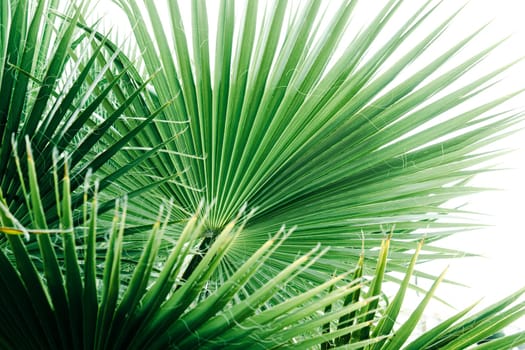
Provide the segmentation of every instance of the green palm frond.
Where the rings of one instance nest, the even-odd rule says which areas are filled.
[[[122,62],[120,51],[110,46],[107,38],[82,27],[81,21],[86,11],[87,2],[24,1],[2,1],[0,67],[0,184],[9,209],[25,224],[31,219],[22,213],[27,212],[28,199],[23,197],[23,187],[28,185],[27,178],[18,176],[17,167],[24,169],[25,165],[17,160],[25,157],[24,137],[29,137],[33,146],[34,159],[38,164],[38,177],[42,179],[40,188],[47,220],[57,219],[59,213],[55,205],[53,162],[63,167],[62,152],[70,152],[71,190],[76,191],[72,201],[74,208],[81,204],[83,179],[89,171],[99,174],[101,190],[111,185],[118,179],[129,173],[138,164],[149,166],[156,153],[163,147],[163,142],[155,142],[155,147],[136,140],[147,139],[147,132],[151,132],[151,120],[155,118],[163,107],[159,105],[151,110],[135,109],[148,94],[146,88],[148,80],[138,82],[133,80],[133,68],[129,62]],[[128,192],[129,196],[143,184],[137,184],[134,188],[117,187],[114,191],[120,196]],[[107,196],[104,200],[110,202],[100,209],[111,207],[115,196]],[[146,150],[130,149],[138,141]],[[155,181],[150,180],[149,186],[154,186]]]
[[[372,299],[371,303],[353,313],[347,318],[339,319],[337,323],[327,324],[325,331],[337,332],[349,325],[347,320],[361,321],[368,320],[372,321],[370,325],[362,328],[357,332],[353,332],[326,342],[322,344],[322,349],[337,348],[344,348],[365,340],[374,339],[374,343],[364,346],[368,350],[395,350],[402,349],[406,350],[427,349],[512,349],[521,344],[525,343],[523,332],[491,338],[506,327],[525,315],[525,303],[522,301],[525,289],[521,289],[496,303],[472,315],[468,316],[477,304],[472,305],[427,331],[418,332],[417,327],[421,320],[427,305],[434,296],[439,285],[444,279],[446,270],[435,280],[429,290],[424,292],[424,296],[420,303],[411,311],[407,319],[399,320],[400,313],[410,287],[410,281],[413,276],[415,264],[424,245],[421,241],[414,252],[410,264],[404,272],[404,276],[395,295],[387,305],[378,308],[377,299]],[[383,243],[378,261],[378,267],[368,290],[366,297],[379,296],[382,292],[380,287],[384,277],[382,273],[388,263],[389,243],[387,239]],[[344,305],[351,301],[348,297],[344,300]]]
[[[385,1],[377,13],[366,13],[356,1],[325,2],[317,1],[246,1],[242,6],[231,0],[223,0],[217,3],[196,0],[189,2],[116,1],[128,15],[148,75],[163,69],[151,82],[159,101],[174,100],[158,120],[178,122],[188,121],[188,128],[172,145],[170,161],[156,175],[163,177],[179,172],[179,184],[166,182],[156,193],[174,198],[176,204],[183,212],[194,212],[203,198],[207,204],[214,203],[206,222],[209,232],[220,232],[244,204],[258,209],[228,253],[227,260],[232,264],[259,248],[270,234],[284,224],[298,227],[271,260],[270,269],[277,271],[289,264],[299,252],[307,251],[320,242],[333,248],[309,271],[311,279],[356,265],[363,246],[369,259],[377,259],[377,248],[388,232],[393,229],[391,270],[403,271],[409,261],[414,243],[426,236],[431,241],[477,226],[447,218],[466,214],[461,210],[446,205],[451,200],[480,190],[467,185],[472,176],[486,170],[484,164],[500,153],[483,151],[483,147],[505,136],[522,116],[521,112],[503,111],[496,108],[516,94],[490,98],[473,107],[465,103],[487,92],[510,63],[467,81],[461,78],[476,67],[499,43],[487,47],[458,62],[451,59],[477,38],[483,27],[464,38],[457,38],[431,58],[424,54],[446,35],[446,30],[457,14],[452,14],[428,30],[425,26],[432,18],[439,1],[425,1],[413,9],[398,28],[392,24],[404,2],[400,0]],[[430,246],[422,255],[422,261],[458,255],[453,251]],[[359,28],[353,19],[363,16],[369,19]],[[137,204],[137,212],[148,213],[148,205]],[[177,156],[177,152],[196,155],[192,158]],[[216,5],[214,12],[206,8]]]
[[[199,252],[195,250],[205,227],[202,215],[194,215],[188,222],[166,260],[159,260],[158,251],[169,217],[169,208],[161,209],[157,220],[154,224],[129,284],[122,284],[123,235],[126,217],[126,201],[116,204],[112,228],[101,228],[97,223],[97,192],[90,202],[84,203],[85,222],[74,226],[68,167],[64,168],[63,190],[57,204],[61,208],[59,227],[50,227],[47,223],[31,148],[27,148],[31,222],[28,227],[22,225],[10,211],[2,195],[0,207],[1,231],[6,234],[15,257],[16,265],[9,260],[4,250],[0,252],[2,292],[1,297],[3,326],[0,335],[5,348],[20,349],[48,348],[53,349],[164,349],[168,347],[193,348],[215,348],[223,344],[233,344],[238,347],[251,346],[257,342],[271,346],[289,343],[295,337],[303,337],[299,326],[321,324],[335,319],[342,313],[348,313],[363,307],[374,298],[367,298],[341,308],[334,313],[318,314],[325,306],[365,286],[364,281],[347,279],[347,274],[343,274],[275,306],[267,303],[279,289],[284,287],[304,269],[320,258],[326,252],[318,247],[302,256],[268,281],[262,288],[249,295],[243,293],[243,287],[287,238],[290,232],[282,229],[241,265],[239,269],[216,290],[208,288],[209,278],[219,266],[230,246],[243,229],[243,222],[233,221],[226,226],[186,280],[181,280],[190,259]],[[21,238],[24,233],[37,235],[39,250],[38,257],[43,263],[43,276],[36,268]],[[103,275],[99,277],[96,256],[96,235],[108,235],[106,258],[102,268]],[[309,341],[321,342],[327,337],[314,332],[308,335]],[[62,247],[54,247],[53,234],[62,236]],[[357,330],[369,324],[359,322],[346,331]],[[64,262],[59,262],[56,253],[63,250]],[[346,280],[346,286],[336,289],[330,288]],[[82,235],[84,243],[79,246],[75,244]],[[29,331],[32,336],[23,336]]]
[[[129,283],[122,283],[124,250],[123,235],[126,222],[126,200],[116,202],[111,228],[98,223],[98,195],[95,187],[92,199],[83,203],[84,221],[77,225],[73,221],[72,197],[68,167],[64,167],[61,189],[56,205],[60,210],[58,224],[47,224],[35,161],[28,140],[26,146],[29,207],[31,222],[25,227],[9,209],[0,191],[0,231],[7,236],[15,261],[9,259],[4,249],[0,250],[0,302],[1,312],[0,343],[6,349],[220,349],[338,348],[343,349],[400,349],[414,330],[425,307],[443,276],[439,278],[409,319],[399,326],[395,325],[422,243],[418,246],[397,295],[388,306],[378,302],[385,270],[389,260],[389,240],[383,241],[375,277],[370,282],[361,276],[365,262],[362,258],[357,268],[318,283],[310,281],[308,291],[298,291],[290,281],[301,279],[301,272],[324,257],[327,251],[318,246],[296,259],[280,272],[267,277],[258,290],[249,290],[249,280],[260,278],[260,271],[293,233],[283,227],[216,287],[210,286],[212,275],[222,268],[227,253],[244,229],[247,222],[242,212],[220,232],[198,264],[187,273],[194,256],[201,253],[197,248],[206,228],[206,217],[212,212],[203,208],[190,218],[165,259],[158,254],[169,221],[170,203],[162,206],[149,234]],[[467,309],[414,340],[406,349],[430,349],[439,348],[464,349],[497,332],[525,312],[525,304],[515,302],[525,291],[521,290],[496,304],[466,319]],[[509,349],[525,340],[519,333],[481,344],[480,349],[496,343],[499,349]],[[96,255],[97,235],[105,235],[108,248],[103,266],[98,266]],[[30,254],[22,240],[23,234],[36,235],[39,249],[37,256]],[[289,289],[289,298],[281,301],[282,289]],[[56,235],[61,236],[61,248],[53,242]],[[35,265],[36,258],[44,265],[41,272]],[[63,253],[64,261],[57,260],[57,253]]]
[[[486,348],[509,349],[525,341],[524,334],[493,336],[525,314],[524,289],[473,315],[470,307],[417,337],[415,329],[444,275],[433,277],[416,270],[416,262],[452,257],[459,252],[431,245],[444,237],[476,226],[450,219],[466,213],[447,204],[451,200],[480,190],[467,184],[499,152],[484,152],[484,147],[512,132],[522,113],[497,109],[515,94],[491,98],[472,107],[466,103],[486,93],[511,63],[464,82],[461,77],[470,72],[500,44],[496,43],[458,62],[451,59],[477,38],[483,27],[432,57],[424,54],[443,38],[456,13],[428,30],[424,28],[441,1],[428,0],[419,4],[397,28],[392,22],[401,14],[404,0],[388,0],[360,27],[354,19],[365,15],[358,1],[245,1],[242,6],[232,0],[159,3],[115,0],[129,17],[134,36],[129,43],[142,57],[134,59],[87,20],[86,2],[10,0],[0,4],[0,322],[0,347],[8,349],[238,349],[449,349]],[[399,317],[408,289],[417,287],[425,297],[404,322]],[[413,275],[435,280],[428,292],[413,285]],[[390,301],[384,294],[384,281],[397,281],[398,291]],[[207,8],[218,3],[217,14]]]

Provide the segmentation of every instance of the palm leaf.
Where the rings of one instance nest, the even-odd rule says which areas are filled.
[[[144,98],[147,79],[142,83],[132,82],[127,67],[115,64],[118,54],[108,48],[107,37],[87,33],[79,24],[86,11],[86,3],[64,4],[54,1],[2,1],[0,65],[0,182],[7,204],[23,224],[27,224],[31,219],[22,213],[28,213],[29,198],[25,198],[24,190],[29,187],[25,162],[19,163],[17,159],[25,157],[26,151],[24,137],[29,137],[33,146],[34,159],[40,166],[35,169],[37,178],[41,178],[40,191],[42,198],[42,208],[48,221],[59,220],[59,209],[54,206],[56,196],[52,169],[54,160],[60,167],[64,166],[64,157],[53,157],[54,151],[58,154],[67,151],[71,153],[70,164],[71,189],[74,194],[73,204],[75,208],[82,202],[75,198],[82,197],[81,186],[88,170],[114,180],[131,172],[132,168],[118,169],[113,168],[110,162],[118,156],[119,160],[137,166],[156,155],[152,152],[138,151],[131,152],[123,149],[144,136],[145,130],[162,105],[142,113],[146,118],[124,122],[128,116],[137,116],[132,107],[137,100]],[[112,200],[126,192],[119,188],[114,196],[108,195],[104,200]],[[135,90],[122,92],[120,85],[135,86]],[[136,184],[130,191],[140,188],[140,184]],[[157,152],[162,146],[155,144]],[[20,178],[17,168],[23,171]]]
[[[4,312],[1,319],[9,325],[0,332],[1,342],[9,348],[26,349],[42,348],[65,349],[163,349],[176,343],[212,348],[234,341],[237,346],[251,346],[257,343],[282,346],[303,335],[303,327],[322,329],[317,325],[364,306],[369,300],[358,301],[335,312],[318,316],[323,307],[365,286],[364,282],[348,280],[348,274],[342,274],[314,287],[310,292],[298,295],[284,303],[271,306],[266,302],[303,270],[316,262],[326,251],[318,248],[300,257],[286,269],[274,276],[258,291],[248,296],[242,293],[248,281],[256,277],[259,270],[291,233],[283,228],[251,257],[216,292],[208,289],[209,276],[220,266],[220,262],[236,237],[242,232],[243,222],[231,222],[221,233],[187,280],[181,279],[187,268],[187,261],[200,252],[194,250],[205,227],[198,213],[189,221],[167,260],[159,260],[158,250],[169,219],[169,208],[162,207],[129,284],[121,285],[123,243],[126,206],[125,201],[115,207],[113,224],[108,233],[108,248],[101,278],[96,275],[96,233],[101,229],[97,223],[96,192],[91,203],[84,203],[86,210],[92,208],[80,225],[73,225],[72,216],[70,181],[67,166],[61,183],[62,193],[58,196],[61,218],[57,228],[49,226],[42,210],[42,199],[31,149],[28,142],[27,154],[31,219],[30,227],[23,227],[9,209],[3,196],[1,200],[0,224],[16,257],[16,265],[6,257],[4,249],[0,253],[2,293],[0,298]],[[43,260],[44,272],[40,274],[21,239],[22,232],[38,234],[39,258]],[[326,337],[320,332],[313,332],[307,336],[310,342],[319,342]],[[62,235],[63,248],[52,245],[53,235]],[[88,237],[79,245],[75,236],[84,232]],[[64,266],[56,257],[59,250],[65,255]],[[22,337],[30,325],[32,336]],[[333,285],[343,283],[345,287],[334,290]],[[353,328],[358,329],[369,323],[357,323]],[[155,265],[160,271],[158,277],[154,270]]]
[[[115,206],[112,227],[98,227],[97,184],[91,203],[84,202],[84,222],[74,225],[69,174],[67,165],[62,180],[53,184],[63,188],[58,193],[56,206],[60,208],[60,221],[51,227],[43,213],[42,198],[31,148],[26,138],[29,208],[32,220],[29,227],[24,227],[11,211],[0,191],[0,230],[6,234],[15,257],[14,263],[7,257],[4,249],[0,250],[0,288],[0,305],[4,311],[0,316],[5,325],[0,331],[0,342],[6,349],[165,349],[171,347],[212,349],[223,348],[284,348],[399,349],[413,332],[441,277],[434,284],[421,303],[405,322],[398,327],[394,326],[414,269],[419,245],[396,296],[388,307],[378,302],[385,270],[389,261],[389,240],[384,240],[375,275],[371,282],[361,277],[363,266],[332,277],[319,284],[302,278],[303,272],[324,257],[328,250],[317,247],[301,256],[281,271],[264,279],[257,290],[250,290],[250,281],[260,278],[266,264],[294,232],[283,228],[240,265],[216,287],[210,286],[212,275],[224,265],[227,254],[253,214],[240,212],[235,220],[228,224],[206,251],[199,251],[200,240],[206,229],[206,218],[212,211],[200,209],[187,223],[166,260],[158,255],[169,220],[170,204],[161,208],[129,283],[122,284],[123,237],[126,215],[126,200]],[[525,288],[472,316],[465,318],[469,308],[422,335],[407,347],[424,349],[443,348],[464,349],[498,331],[525,313],[525,304],[516,301],[524,294]],[[38,270],[21,238],[25,234],[38,234],[39,257],[43,262],[43,273]],[[107,250],[101,276],[97,274],[96,235],[101,230],[107,231]],[[525,340],[519,333],[487,342],[502,349],[509,349]],[[63,248],[53,244],[54,235],[62,236]],[[194,268],[188,263],[200,254],[204,254]],[[307,283],[309,287],[305,293],[295,286],[299,283]],[[64,262],[57,259],[57,251],[64,254]],[[288,298],[283,300],[283,289],[289,289]],[[86,239],[79,241],[76,236],[84,234]],[[84,190],[89,192],[89,178]]]
[[[394,227],[391,244],[394,254],[390,269],[400,271],[411,260],[413,243],[424,237],[424,230],[432,230],[432,241],[469,228],[472,224],[446,219],[463,212],[446,206],[447,201],[481,190],[466,183],[474,175],[489,168],[482,166],[498,154],[479,151],[485,146],[505,136],[522,117],[519,112],[507,112],[495,109],[516,94],[501,96],[470,108],[465,103],[488,90],[511,63],[467,81],[460,79],[500,45],[495,43],[455,64],[449,59],[475,40],[484,27],[450,44],[449,48],[429,59],[423,56],[444,33],[457,14],[452,14],[427,31],[423,27],[433,16],[439,1],[426,1],[412,11],[399,27],[392,29],[390,23],[398,14],[402,1],[385,1],[377,14],[372,15],[362,28],[356,28],[352,19],[364,14],[354,0],[330,4],[335,10],[325,13],[325,5],[318,1],[290,2],[286,1],[266,2],[248,1],[245,6],[238,6],[231,0],[220,1],[216,12],[208,10],[206,1],[194,0],[188,8],[176,1],[163,5],[152,2],[116,1],[128,16],[148,75],[163,69],[151,82],[159,101],[174,100],[159,119],[174,122],[189,121],[188,130],[167,147],[174,147],[168,168],[181,174],[180,185],[168,182],[159,187],[158,196],[174,197],[176,208],[183,212],[195,212],[202,198],[213,206],[205,224],[211,232],[220,232],[244,204],[258,209],[227,254],[227,263],[232,264],[257,250],[269,236],[284,223],[298,227],[268,262],[268,270],[276,271],[286,267],[299,252],[307,251],[320,242],[333,247],[320,261],[305,272],[313,279],[356,265],[363,245],[372,259],[384,233]],[[428,258],[438,252],[449,257],[449,252],[429,246]],[[212,16],[217,16],[216,39],[212,34]],[[148,212],[147,205],[135,204],[140,215]],[[171,173],[157,168],[156,176],[166,177]],[[178,157],[175,152],[194,154],[194,158]]]
[[[360,14],[356,1],[342,1],[330,16],[320,1],[247,2],[243,9],[230,0],[220,0],[216,42],[211,37],[213,26],[205,0],[193,0],[189,10],[174,0],[164,8],[151,2],[118,1],[133,23],[135,40],[144,53],[138,65],[95,28],[84,24],[85,5],[67,7],[62,14],[58,1],[27,2],[3,2],[0,18],[0,182],[0,231],[4,233],[0,256],[1,309],[0,346],[15,349],[48,349],[293,348],[399,349],[406,345],[443,275],[436,279],[420,304],[403,324],[394,325],[413,274],[430,277],[414,270],[418,254],[422,261],[453,256],[458,252],[431,246],[415,246],[430,227],[429,242],[472,226],[447,220],[463,211],[445,205],[449,200],[480,190],[467,185],[470,178],[485,169],[481,165],[499,153],[482,153],[479,149],[509,133],[521,114],[494,109],[516,94],[496,98],[478,106],[456,109],[488,89],[509,64],[463,84],[459,78],[480,63],[498,44],[489,47],[454,65],[448,60],[477,37],[480,29],[425,62],[422,53],[442,36],[455,14],[425,33],[422,28],[440,2],[424,1],[398,29],[389,28],[403,1],[389,0],[360,30],[352,20]],[[525,313],[522,290],[466,319],[470,307],[415,339],[406,349],[465,348],[486,340]],[[508,349],[524,340],[519,332],[479,346]],[[381,299],[384,280],[398,280],[399,291],[388,306]],[[424,34],[410,49],[403,46],[417,34]],[[174,199],[157,213],[153,212],[166,197]],[[388,270],[404,273],[401,280],[387,274]],[[91,173],[102,180],[91,185]],[[99,215],[114,207],[113,216]],[[169,13],[169,22],[164,22],[161,13]],[[125,264],[130,255],[131,273]]]

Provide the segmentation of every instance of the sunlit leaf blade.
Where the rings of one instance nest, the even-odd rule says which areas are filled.
[[[525,289],[521,289],[507,297],[466,318],[455,324],[433,340],[432,344],[428,344],[428,349],[437,349],[448,346],[451,343],[456,342],[460,344],[462,336],[478,326],[481,331],[500,322],[504,322],[508,316],[516,313],[509,310],[509,307],[523,296]],[[496,333],[494,332],[488,335]]]
[[[378,305],[378,298],[382,291],[382,284],[385,279],[385,273],[387,268],[388,254],[390,250],[390,237],[382,241],[379,254],[377,259],[376,272],[366,295],[367,298],[375,297],[376,299],[372,301],[359,311],[359,320],[364,322],[373,320],[375,315],[375,311]],[[358,340],[363,340],[371,337],[370,331],[371,331],[370,327],[366,327],[361,330],[359,335],[357,336]]]
[[[383,349],[400,349],[402,346],[413,332],[419,322],[424,311],[426,307],[434,295],[438,285],[443,280],[446,270],[435,280],[430,289],[425,295],[422,301],[418,305],[411,313],[409,317],[396,331],[393,337],[390,338],[383,347]]]
[[[511,349],[515,348],[519,344],[523,344],[525,336],[525,332],[519,332],[514,334],[484,343],[476,347],[477,350],[501,349]]]
[[[48,291],[53,305],[53,312],[58,322],[58,329],[60,334],[63,347],[71,347],[71,332],[70,328],[73,324],[70,319],[69,308],[64,285],[63,277],[50,236],[45,234],[43,235],[38,235],[37,239],[43,264],[45,277],[47,282]],[[35,164],[28,138],[26,136],[26,149],[28,170],[29,194],[31,201],[31,210],[33,213],[33,220],[32,224],[35,229],[47,229],[48,227],[42,203]]]
[[[98,196],[98,187],[95,183],[94,195],[92,197],[92,202],[88,204],[87,197],[87,192],[89,188],[89,181],[89,176],[86,181],[84,200],[84,216],[83,216],[85,228],[84,229],[84,240],[85,244],[84,251],[84,286],[82,295],[83,303],[83,343],[85,349],[94,348],[96,327],[99,309],[98,297],[97,278],[96,243],[97,228]],[[89,216],[88,216],[88,209],[90,209]],[[90,208],[87,206],[91,204]]]
[[[423,242],[420,242],[413,254],[413,257],[407,269],[403,280],[396,294],[390,302],[374,329],[372,333],[372,337],[385,336],[389,335],[393,329],[399,315],[407,291],[410,286],[410,283],[420,250],[423,246]],[[384,342],[378,342],[371,347],[371,350],[380,349]]]
[[[410,350],[420,349],[424,348],[432,342],[432,340],[438,337],[452,325],[460,319],[462,318],[476,306],[476,304],[471,306],[457,313],[457,314],[442,322],[438,325],[430,330],[424,333],[405,347],[403,349]]]

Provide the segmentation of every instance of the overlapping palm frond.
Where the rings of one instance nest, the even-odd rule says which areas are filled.
[[[259,277],[258,272],[289,238],[292,232],[282,228],[215,288],[209,285],[213,275],[244,228],[245,220],[241,215],[224,227],[196,267],[187,274],[200,240],[206,229],[206,218],[210,211],[203,209],[190,218],[165,259],[159,257],[159,249],[169,221],[170,203],[161,208],[129,282],[121,283],[125,255],[123,237],[126,222],[126,200],[116,203],[112,227],[100,226],[98,219],[98,198],[96,187],[92,199],[83,203],[84,220],[77,225],[73,223],[72,197],[67,160],[62,181],[56,180],[59,218],[57,223],[49,224],[45,216],[36,163],[27,141],[27,170],[30,223],[23,225],[9,209],[0,192],[0,230],[6,235],[15,258],[11,262],[4,250],[0,250],[0,302],[1,312],[0,343],[4,349],[216,349],[220,348],[243,349],[317,348],[364,349],[399,349],[407,342],[443,275],[438,279],[409,319],[393,329],[412,275],[421,245],[417,248],[398,293],[387,307],[379,301],[389,252],[390,239],[384,240],[380,251],[375,275],[370,282],[362,276],[365,260],[361,259],[355,270],[343,273],[320,283],[311,282],[307,292],[294,291],[288,300],[276,302],[272,299],[283,289],[294,287],[289,282],[300,277],[301,271],[316,263],[327,251],[318,246],[301,256],[277,274],[269,276],[258,290],[250,290],[248,281]],[[405,349],[464,349],[498,331],[525,312],[525,305],[516,302],[525,289],[469,318],[465,317],[469,308],[415,339]],[[480,350],[496,343],[499,349],[507,349],[525,341],[524,334],[518,333],[481,345]],[[41,273],[22,240],[23,235],[36,235],[39,249],[38,257],[43,266]],[[104,263],[99,267],[96,256],[97,238],[100,234],[107,237],[107,251]],[[61,236],[62,247],[57,247],[53,240],[56,235]],[[57,260],[57,253],[64,254],[64,261]]]
[[[465,82],[461,79],[497,47],[496,43],[462,60],[450,60],[480,35],[481,27],[465,38],[459,38],[430,58],[424,55],[443,36],[456,14],[452,14],[428,30],[423,28],[440,2],[431,0],[420,3],[399,26],[392,24],[405,1],[386,0],[378,12],[371,14],[361,9],[359,1],[246,1],[241,4],[232,0],[179,2],[117,1],[129,18],[137,44],[143,52],[143,64],[150,75],[161,66],[162,72],[151,81],[160,102],[175,99],[161,118],[176,121],[189,120],[188,129],[173,145],[173,157],[164,176],[179,171],[184,186],[168,184],[161,189],[162,194],[172,196],[180,207],[190,212],[197,208],[202,198],[208,203],[214,203],[206,222],[209,232],[220,232],[244,204],[257,210],[227,255],[231,264],[254,251],[283,223],[299,227],[272,258],[268,267],[276,271],[288,265],[300,251],[305,252],[320,242],[334,248],[316,264],[309,277],[314,278],[356,265],[363,246],[368,251],[367,258],[376,259],[379,243],[393,230],[391,270],[402,271],[410,259],[413,243],[425,236],[428,242],[470,228],[469,223],[447,220],[452,215],[463,215],[462,210],[444,205],[450,200],[480,190],[468,186],[468,179],[484,170],[481,165],[498,154],[480,149],[504,136],[521,117],[521,113],[494,109],[514,95],[494,97],[471,108],[464,103],[485,93],[508,66],[504,66]],[[421,261],[454,256],[457,252],[426,245]],[[353,19],[364,16],[368,19],[362,27],[355,26]],[[177,152],[195,154],[194,158],[176,156]]]
[[[352,20],[362,14],[357,1],[236,1],[219,0],[216,26],[208,8],[217,2],[198,0],[189,2],[117,1],[129,17],[142,61],[136,63],[96,28],[85,24],[87,2],[65,5],[57,0],[2,1],[0,9],[0,252],[0,347],[8,349],[106,349],[227,348],[274,349],[282,348],[401,349],[464,349],[488,338],[525,314],[524,289],[468,318],[470,307],[414,339],[412,334],[443,275],[439,277],[406,321],[399,321],[399,313],[414,274],[416,262],[453,256],[456,252],[417,242],[432,242],[470,226],[447,219],[463,212],[445,205],[449,200],[478,190],[466,184],[496,152],[481,152],[482,147],[504,136],[522,115],[494,110],[513,95],[496,98],[470,108],[463,103],[486,92],[506,66],[463,83],[460,78],[486,57],[497,44],[452,65],[450,59],[478,36],[478,31],[450,46],[448,50],[426,60],[423,53],[442,37],[454,15],[427,32],[422,29],[440,1],[425,1],[398,27],[391,25],[405,1],[389,0],[359,29]],[[487,341],[478,349],[509,349],[525,341],[524,332]],[[395,279],[388,271],[401,272],[398,292],[387,304],[383,299],[383,281]],[[174,198],[158,214],[161,198]]]
[[[80,24],[90,2],[34,1],[2,1],[0,65],[0,183],[8,206],[22,223],[29,223],[30,217],[23,214],[27,209],[27,199],[21,195],[28,179],[18,177],[17,168],[25,168],[16,160],[25,156],[24,138],[28,136],[33,146],[35,160],[38,164],[38,177],[42,180],[40,188],[47,220],[57,219],[58,212],[55,207],[52,165],[55,160],[59,166],[63,163],[62,152],[70,152],[71,184],[73,190],[79,190],[73,199],[74,208],[82,202],[81,188],[87,172],[99,173],[101,190],[113,185],[115,195],[105,197],[106,205],[101,205],[101,209],[112,207],[115,196],[139,194],[145,190],[144,180],[139,173],[134,175],[134,187],[118,186],[115,181],[130,173],[139,163],[150,168],[155,159],[156,152],[163,147],[164,142],[156,142],[154,147],[147,141],[153,129],[150,123],[162,109],[161,105],[146,111],[140,102],[148,96],[146,88],[148,80],[138,82],[133,80],[134,67],[128,62],[123,62],[120,51],[109,45],[109,40],[94,31],[86,31]],[[149,188],[157,182],[148,177]]]
[[[360,279],[350,280],[347,273],[333,278],[281,304],[271,306],[267,302],[303,269],[312,264],[325,253],[318,247],[300,257],[278,274],[272,277],[264,287],[250,294],[245,294],[243,288],[290,234],[284,228],[243,263],[237,271],[216,289],[208,289],[209,277],[219,265],[232,243],[242,230],[242,222],[233,221],[224,228],[199,264],[186,279],[181,279],[193,255],[201,253],[195,249],[205,229],[203,215],[194,215],[188,222],[165,260],[159,260],[158,251],[163,234],[169,221],[169,208],[161,209],[129,282],[122,284],[123,254],[123,235],[126,217],[126,202],[116,203],[112,228],[100,227],[98,220],[98,198],[96,190],[91,201],[83,203],[84,222],[74,226],[69,174],[67,164],[57,204],[60,222],[54,227],[47,224],[34,158],[27,142],[29,214],[32,220],[26,227],[10,212],[4,197],[0,198],[0,229],[7,237],[16,262],[11,262],[2,249],[0,253],[2,291],[0,301],[3,312],[0,317],[5,326],[0,332],[0,343],[7,349],[124,349],[215,348],[227,343],[238,347],[253,346],[257,343],[269,347],[291,344],[295,338],[314,344],[361,329],[371,323],[358,321],[350,327],[329,336],[320,331],[303,335],[303,326],[321,330],[324,323],[367,306],[376,295],[338,308],[337,312],[322,312],[324,307],[363,288],[366,284]],[[36,235],[43,272],[42,277],[22,240],[23,235]],[[108,237],[106,257],[102,267],[98,266],[96,254],[96,237],[101,234]],[[62,236],[63,247],[56,247],[52,241],[55,235]],[[331,287],[346,280],[346,287],[335,289]],[[59,252],[64,254],[64,262],[56,260]],[[373,343],[375,339],[365,339],[360,345]],[[76,244],[83,235],[83,245]]]

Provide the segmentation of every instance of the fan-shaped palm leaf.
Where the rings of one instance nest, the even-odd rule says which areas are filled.
[[[462,214],[461,210],[444,206],[449,200],[480,190],[467,186],[467,180],[484,169],[478,166],[498,153],[480,151],[482,147],[500,138],[521,117],[520,113],[495,111],[496,107],[513,95],[493,98],[471,108],[463,104],[488,90],[507,65],[468,81],[460,79],[486,57],[499,43],[490,46],[457,63],[450,60],[478,35],[482,28],[449,44],[447,49],[429,58],[423,55],[443,36],[456,14],[452,14],[429,30],[423,29],[440,1],[426,1],[413,8],[398,28],[391,23],[405,2],[398,0],[384,1],[378,13],[368,14],[354,1],[327,2],[315,1],[246,1],[241,5],[231,0],[220,1],[215,12],[206,8],[217,4],[200,0],[191,1],[191,9],[180,7],[187,2],[116,1],[128,15],[147,72],[163,71],[151,81],[159,101],[174,100],[161,118],[173,121],[189,120],[188,129],[173,145],[171,162],[165,165],[165,177],[174,172],[181,173],[181,185],[167,183],[159,193],[174,198],[178,207],[189,212],[195,211],[203,197],[208,204],[215,203],[206,219],[206,226],[210,233],[201,245],[204,249],[245,204],[257,210],[228,253],[227,260],[232,264],[255,251],[283,223],[298,227],[272,258],[272,266],[277,270],[288,265],[299,252],[307,251],[320,242],[333,247],[315,266],[310,275],[311,279],[356,265],[363,246],[368,259],[377,259],[377,248],[387,232],[393,230],[391,270],[402,270],[411,257],[413,242],[426,235],[429,242],[470,227],[468,223],[446,220],[452,214]],[[454,256],[454,251],[427,246],[420,260]],[[356,27],[353,18],[369,17],[362,27]],[[193,154],[194,158],[178,157],[177,152]]]

